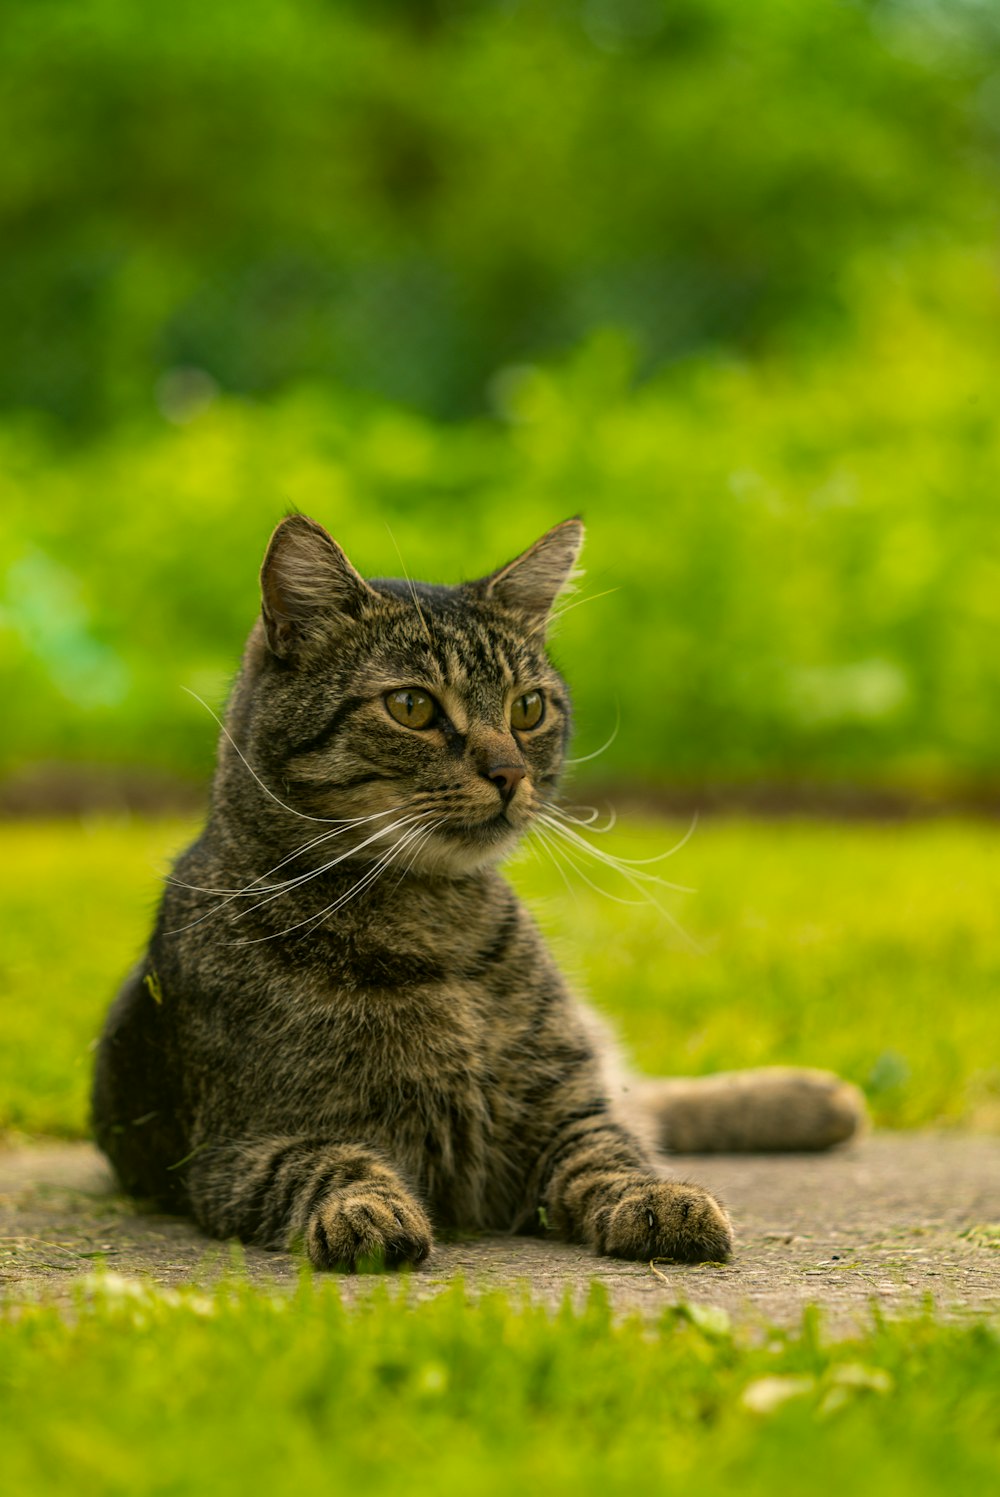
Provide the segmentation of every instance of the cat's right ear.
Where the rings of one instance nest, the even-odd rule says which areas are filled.
[[[561,523],[545,534],[526,551],[497,572],[473,585],[481,594],[519,616],[533,633],[544,633],[559,593],[571,583],[584,536],[583,522],[576,517]]]
[[[273,532],[261,569],[262,616],[268,647],[278,659],[291,659],[334,630],[338,622],[357,620],[376,596],[348,559],[343,551],[321,525],[297,513],[283,520]]]

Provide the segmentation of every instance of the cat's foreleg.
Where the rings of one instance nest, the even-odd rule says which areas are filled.
[[[365,1267],[417,1265],[427,1257],[432,1244],[431,1224],[419,1200],[384,1156],[364,1145],[340,1144],[307,1136],[244,1140],[197,1148],[187,1168],[187,1186],[192,1214],[203,1229],[216,1237],[231,1237],[273,1248],[288,1248],[302,1243],[314,1267],[354,1269]]]
[[[601,1254],[633,1259],[670,1258],[688,1262],[725,1260],[732,1251],[732,1228],[724,1209],[709,1193],[697,1186],[658,1178],[640,1143],[601,1106],[566,1116],[557,1126],[543,1162],[539,1202],[549,1226],[562,1237],[587,1243]]]

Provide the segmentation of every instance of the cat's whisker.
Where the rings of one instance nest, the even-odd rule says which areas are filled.
[[[663,879],[644,870],[648,863],[661,861],[661,858],[633,860],[619,857],[594,847],[575,831],[543,812],[539,818],[559,837],[606,866],[617,872],[635,885],[641,882],[656,885],[674,892],[689,894],[697,892],[694,888]]]
[[[368,816],[350,819],[335,829],[323,833],[290,853],[271,869],[240,889],[232,890],[213,889],[194,885],[169,877],[165,881],[175,886],[202,893],[228,895],[208,911],[187,924],[164,933],[172,935],[191,929],[218,914],[236,899],[242,897],[255,897],[260,893],[273,891],[275,895],[287,892],[304,880],[301,875],[283,881],[277,886],[264,885],[263,881],[295,858],[323,843],[341,835],[357,826],[397,813],[403,807],[396,807]]]
[[[397,856],[401,857],[405,851],[419,841],[423,828],[419,828],[406,834],[394,845],[371,871],[369,876],[355,885],[316,918],[316,924],[320,923],[332,913],[349,903],[360,894],[374,885],[391,867]]]
[[[421,836],[417,838],[411,850],[410,855],[400,873],[400,880],[397,880],[397,887],[399,881],[411,871],[417,858],[425,845],[443,823],[440,819],[421,829]]]
[[[661,861],[671,857],[684,848],[691,840],[697,828],[699,821],[699,813],[694,811],[687,829],[678,841],[669,849],[655,858],[649,860],[650,862]]]
[[[679,922],[673,914],[660,903],[645,885],[650,882],[661,884],[665,881],[643,876],[643,882],[629,870],[622,868],[615,869],[640,895],[640,899],[630,899],[612,893],[594,882],[571,854],[564,848],[560,848],[561,855],[577,875],[597,893],[619,904],[630,906],[637,906],[645,903],[653,906],[668,923],[689,950],[701,955],[702,949]],[[563,841],[567,840],[565,830],[554,823],[548,823],[551,831],[563,835]],[[584,850],[594,851],[583,844]],[[679,886],[665,885],[669,888],[675,888]],[[693,892],[685,889],[679,892]]]
[[[271,791],[252,767],[219,715],[198,694],[184,685],[182,689],[205,709],[215,721],[243,764],[264,793],[282,809],[299,818],[319,823],[339,822],[339,818],[316,817],[289,806]]]
[[[321,910],[282,930],[262,937],[253,938],[232,943],[238,945],[253,945],[288,935],[304,926],[315,927],[331,914],[349,902],[376,882],[387,869],[397,854],[404,850],[418,833],[413,827],[402,837],[344,893]]]
[[[328,872],[383,837],[421,821],[430,813],[423,811],[402,818],[378,829],[359,844],[350,847],[336,857],[312,870],[308,870],[256,903],[246,907],[232,918],[235,923],[284,895],[292,888],[296,888]]]
[[[428,643],[433,650],[434,642],[426,618],[420,606],[415,587],[405,566],[400,548],[392,531],[386,522],[386,529],[396,551],[404,577],[411,595],[412,601]]]
[[[568,601],[557,603],[553,610],[552,617],[552,624],[558,624],[567,613],[585,604],[613,594],[621,590],[619,585],[596,593],[572,597]]]
[[[421,828],[416,838],[412,839],[408,845],[409,849],[409,857],[402,863],[393,890],[397,889],[402,881],[412,870],[417,857],[436,830],[444,823],[440,819],[429,825]]]
[[[582,756],[568,758],[563,761],[566,767],[574,766],[592,761],[607,751],[615,741],[618,735],[621,723],[620,710],[616,703],[616,723],[613,732],[603,745],[592,753]]]
[[[278,885],[270,885],[263,882],[296,858],[350,829],[345,827],[332,831],[326,832],[297,848],[269,870],[240,888],[214,888],[190,884],[168,875],[164,881],[175,887],[206,894],[230,896],[223,903],[228,903],[233,899],[241,897],[253,897],[262,892],[291,885],[295,881],[290,879]]]
[[[231,944],[243,946],[257,944],[286,936],[303,927],[315,928],[324,918],[341,904],[347,901],[347,897],[359,892],[370,884],[377,875],[376,871],[382,867],[384,859],[372,866],[351,888],[346,894],[319,911],[308,916],[288,927],[261,937],[244,939]]]
[[[363,876],[337,899],[297,924],[275,934],[286,935],[305,925],[310,932],[317,929],[328,916],[348,903],[374,884],[390,864],[400,844],[396,844],[373,865],[367,869]],[[273,939],[271,937],[264,937],[257,940]],[[256,944],[249,942],[245,944]]]
[[[535,837],[546,852],[556,868],[574,903],[579,903],[578,894],[567,875],[559,857],[558,852],[552,839],[537,825],[532,829],[533,837],[529,844],[533,846]]]
[[[215,888],[194,885],[167,875],[163,881],[173,886],[196,892],[237,897],[244,895],[254,896],[275,886],[264,885],[263,881],[300,856],[326,841],[342,835],[358,826],[398,813],[404,807],[396,806],[377,813],[357,818],[342,818],[336,829],[321,834],[290,852],[273,867],[239,889]]]
[[[617,823],[617,814],[613,807],[609,807],[607,811],[607,824],[603,826],[595,825],[601,813],[598,808],[590,807],[579,807],[573,808],[589,813],[584,817],[578,817],[573,815],[569,808],[550,802],[546,804],[546,809],[573,825],[593,832],[599,835],[604,835],[611,831]]]
[[[548,848],[567,885],[576,899],[576,894],[567,880],[560,859],[565,860],[566,864],[595,892],[615,903],[636,907],[649,903],[656,903],[652,899],[646,897],[634,899],[614,894],[594,882],[571,855],[558,845],[553,838],[547,836],[536,827],[534,831]]]
[[[691,840],[698,823],[698,813],[695,812],[687,829],[681,838],[668,850],[648,858],[632,859],[614,855],[615,861],[633,868],[640,868],[662,862],[674,856]],[[545,808],[545,812],[554,814],[575,827],[582,827],[597,834],[604,834],[615,825],[617,818],[611,821],[607,827],[599,828],[571,816],[562,808],[550,802]],[[679,886],[670,886],[678,888],[682,892],[696,892]],[[591,849],[597,857],[597,850]]]
[[[413,828],[403,834],[380,861],[370,883],[373,883],[387,871],[397,857],[401,860],[404,854],[408,849],[414,857],[425,841],[441,823],[435,822],[430,825]],[[360,891],[356,885],[336,903],[337,908],[355,898]]]
[[[575,825],[592,829],[600,813],[597,808],[582,807],[576,808],[588,812],[587,817],[578,817],[571,815],[566,808],[558,807],[553,803],[549,803],[548,809],[554,813],[560,815]]]

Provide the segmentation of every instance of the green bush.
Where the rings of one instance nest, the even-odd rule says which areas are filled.
[[[0,407],[32,405],[83,428],[152,404],[158,380],[193,365],[235,393],[262,395],[304,378],[329,378],[444,416],[480,411],[496,369],[561,353],[604,324],[627,329],[647,370],[692,349],[721,344],[751,351],[793,340],[822,341],[851,320],[841,270],[874,245],[900,252],[941,232],[967,239],[996,216],[999,24],[988,4],[755,0],[587,0],[571,3],[440,0],[243,0],[238,7],[174,0],[167,8],[123,0],[8,0],[0,93],[0,191],[5,265],[0,284]]]
[[[580,754],[598,748],[622,717],[618,738],[594,767],[602,774],[674,782],[842,779],[944,791],[996,784],[1000,727],[1000,574],[995,545],[995,478],[1000,460],[1000,316],[989,255],[942,246],[907,278],[877,261],[856,267],[850,291],[861,333],[837,353],[788,355],[751,366],[720,358],[689,362],[637,385],[629,347],[607,333],[560,367],[510,369],[497,391],[498,418],[449,425],[343,391],[303,387],[267,404],[220,398],[182,425],[140,420],[84,447],[67,447],[39,422],[10,418],[0,426],[0,504],[7,531],[0,584],[5,724],[0,763],[89,757],[203,772],[211,762],[214,724],[179,688],[188,686],[218,706],[256,608],[256,572],[270,528],[291,505],[327,523],[367,575],[400,573],[444,582],[483,573],[510,557],[556,521],[579,510],[590,524],[586,587],[566,612],[554,644],[576,690]]]

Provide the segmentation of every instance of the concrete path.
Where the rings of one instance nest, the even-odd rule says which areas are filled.
[[[734,1261],[724,1266],[647,1265],[596,1258],[586,1250],[542,1239],[490,1237],[439,1242],[429,1263],[411,1277],[411,1293],[424,1298],[460,1274],[472,1288],[504,1287],[556,1304],[568,1290],[581,1299],[593,1279],[604,1284],[616,1309],[651,1317],[678,1300],[721,1306],[738,1322],[797,1323],[805,1304],[821,1304],[830,1333],[845,1334],[869,1320],[873,1301],[888,1315],[917,1310],[929,1295],[943,1314],[1000,1313],[1000,1137],[939,1134],[876,1134],[851,1149],[825,1156],[737,1156],[671,1160],[672,1172],[712,1188],[728,1204],[739,1239]],[[186,1220],[143,1211],[116,1194],[103,1158],[89,1145],[46,1143],[0,1150],[0,1298],[13,1302],[43,1298],[71,1304],[75,1282],[101,1262],[120,1275],[146,1277],[163,1286],[210,1282],[233,1269],[230,1248],[207,1240]],[[246,1248],[243,1273],[254,1282],[283,1291],[296,1283],[298,1268],[291,1256]],[[346,1300],[365,1293],[372,1279],[358,1276],[337,1279]]]

